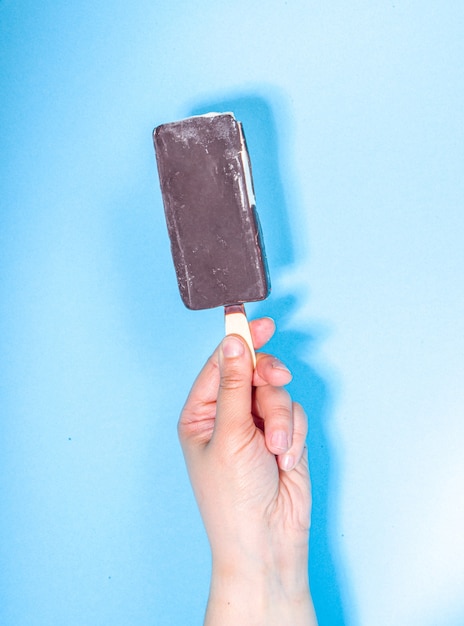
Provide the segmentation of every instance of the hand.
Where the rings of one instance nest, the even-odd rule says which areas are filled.
[[[259,353],[254,372],[249,351],[241,337],[233,335],[225,338],[210,358],[194,383],[179,420],[179,435],[193,488],[211,545],[213,566],[210,595],[205,623],[220,626],[231,624],[278,624],[307,625],[316,623],[309,591],[308,576],[308,551],[310,516],[310,485],[305,440],[307,432],[307,419],[301,406],[294,402],[283,386],[291,381],[291,374],[283,364],[271,355]],[[260,349],[274,333],[274,323],[266,317],[250,323],[254,346]]]

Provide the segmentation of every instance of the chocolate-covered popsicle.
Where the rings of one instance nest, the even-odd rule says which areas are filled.
[[[242,126],[231,113],[197,116],[159,126],[154,131],[154,142],[161,188],[172,253],[181,297],[186,307],[197,310],[221,306],[229,307],[266,298],[271,290],[263,243],[256,210],[249,158]],[[226,312],[238,310],[226,308]]]

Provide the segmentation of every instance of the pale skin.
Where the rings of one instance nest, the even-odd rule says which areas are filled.
[[[179,420],[178,430],[190,478],[210,543],[212,554],[212,578],[204,626],[283,626],[312,626],[317,624],[308,582],[308,552],[311,500],[307,453],[305,445],[307,418],[301,406],[293,401],[284,386],[292,380],[289,370],[271,354],[258,353],[255,371],[247,345],[238,335],[226,337],[207,362],[194,383]],[[259,350],[271,337],[276,327],[270,318],[261,318],[250,323],[254,347]]]

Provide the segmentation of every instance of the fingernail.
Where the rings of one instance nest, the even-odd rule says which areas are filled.
[[[289,443],[287,433],[284,431],[277,431],[272,434],[271,443],[273,450],[279,451],[286,451],[289,447]]]
[[[231,336],[226,336],[223,341],[222,346],[223,355],[227,358],[232,358],[242,356],[244,353],[244,345],[240,340],[235,337]]]
[[[275,369],[281,370],[286,372],[287,373],[291,374],[290,370],[286,367],[284,363],[282,363],[279,359],[275,358],[272,363],[272,367]]]
[[[286,454],[282,457],[280,465],[283,470],[288,471],[292,469],[293,469],[295,463],[295,459],[293,455],[289,454]]]

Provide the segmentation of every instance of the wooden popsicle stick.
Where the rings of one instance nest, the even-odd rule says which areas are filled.
[[[225,335],[234,334],[240,335],[246,342],[250,350],[251,356],[252,356],[253,368],[256,366],[256,357],[248,321],[246,315],[245,308],[243,304],[237,305],[229,305],[224,307],[225,313]]]

